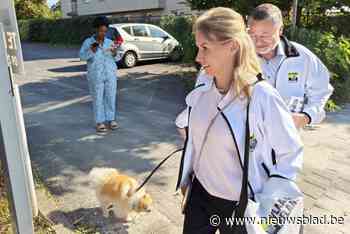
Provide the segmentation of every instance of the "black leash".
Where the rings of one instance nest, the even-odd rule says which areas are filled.
[[[139,191],[148,181],[156,171],[160,168],[162,164],[166,162],[170,157],[179,152],[183,150],[183,148],[175,150],[171,153],[160,162],[152,171],[147,177],[144,181],[135,191],[135,193]]]

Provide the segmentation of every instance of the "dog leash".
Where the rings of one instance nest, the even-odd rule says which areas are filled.
[[[152,171],[146,178],[143,182],[135,191],[135,193],[139,191],[148,181],[156,171],[160,168],[162,164],[166,162],[170,157],[179,152],[183,150],[183,148],[175,150],[171,153],[160,162]]]

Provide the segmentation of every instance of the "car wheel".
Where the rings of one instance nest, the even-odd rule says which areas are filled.
[[[182,51],[181,47],[176,47],[176,49],[175,47],[171,53],[170,53],[169,57],[170,61],[175,62],[180,61],[182,59],[183,55],[183,49]]]
[[[123,58],[123,64],[125,67],[130,68],[136,65],[137,59],[136,54],[134,52],[130,51],[129,51],[127,52],[126,52]]]

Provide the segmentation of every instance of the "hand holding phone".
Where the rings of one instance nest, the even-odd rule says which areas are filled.
[[[95,43],[92,43],[90,49],[95,53],[96,52],[99,45],[97,42],[93,42]]]
[[[118,47],[118,46],[114,44],[110,47],[110,51],[113,53],[116,53],[116,51]]]

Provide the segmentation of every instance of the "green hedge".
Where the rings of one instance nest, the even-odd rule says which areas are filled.
[[[22,40],[26,41],[39,42],[45,42],[55,44],[80,44],[87,37],[92,34],[93,30],[91,26],[93,18],[81,18],[71,19],[61,19],[57,20],[49,19],[39,19],[23,20],[19,21],[19,29],[20,35]]]
[[[190,17],[183,17],[167,16],[160,19],[160,27],[167,31],[168,32],[178,40],[182,45],[184,49],[185,53],[184,58],[183,57],[184,62],[194,62],[195,57],[197,52],[195,42],[194,36],[192,32],[192,18]]]
[[[335,89],[331,99],[338,103],[344,103],[350,101],[350,39],[343,37],[336,37],[331,33],[328,32],[324,33],[307,29],[302,28],[298,29],[292,34],[290,28],[285,32],[294,40],[305,46],[315,53],[326,66],[329,70],[331,74],[331,82]],[[332,105],[332,101],[327,104]]]

